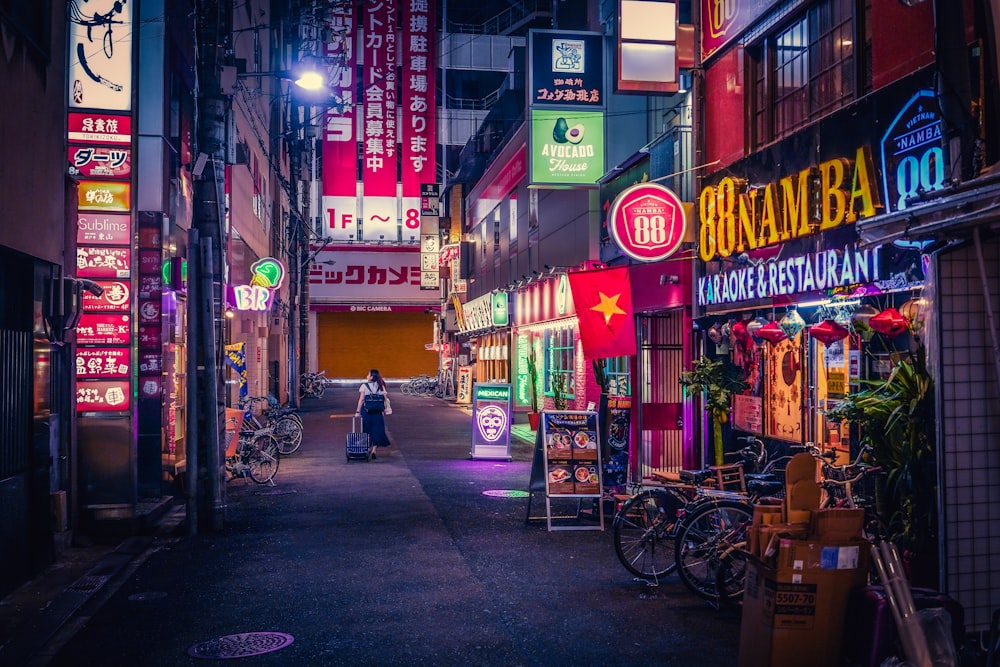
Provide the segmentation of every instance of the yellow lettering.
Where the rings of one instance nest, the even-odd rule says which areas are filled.
[[[737,238],[736,252],[741,253],[747,250],[755,250],[758,246],[757,237],[755,231],[755,218],[756,190],[748,193],[746,192],[740,194],[739,219],[738,240]]]
[[[870,175],[874,172],[870,152],[865,146],[858,148],[855,159],[850,202],[848,207],[846,223],[855,223],[858,217],[865,218],[875,215],[876,207],[881,207],[877,188],[873,188]],[[857,205],[860,201],[860,210],[857,209]]]
[[[759,243],[762,246],[777,243],[780,239],[777,227],[777,210],[775,188],[775,184],[769,183],[765,188],[763,194],[762,211],[760,224]]]
[[[819,165],[821,179],[821,191],[822,213],[820,230],[832,229],[842,224],[845,218],[846,198],[843,188],[845,171],[850,165],[846,159],[840,158],[824,162]]]
[[[699,214],[700,219],[699,238],[699,255],[702,260],[707,262],[713,259],[716,253],[716,244],[714,235],[716,211],[716,192],[714,187],[706,186],[702,191],[699,197]]]
[[[735,211],[736,201],[735,184],[733,179],[727,177],[721,180],[718,187],[717,202],[717,231],[716,235],[717,251],[720,257],[727,257],[731,255],[734,247],[735,225]]]
[[[779,183],[781,190],[781,210],[782,228],[780,234],[783,241],[791,237],[807,236],[810,232],[808,222],[808,198],[810,169],[805,169],[799,172],[797,183],[793,180],[793,176],[788,176],[780,179]]]

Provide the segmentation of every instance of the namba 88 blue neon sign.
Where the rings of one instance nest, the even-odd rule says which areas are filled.
[[[908,200],[920,193],[925,193],[942,188],[946,179],[946,164],[940,111],[934,90],[920,90],[903,106],[882,137],[881,141],[883,189],[888,213],[906,209]]]

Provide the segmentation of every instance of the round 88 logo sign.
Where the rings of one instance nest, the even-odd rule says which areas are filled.
[[[651,262],[665,259],[675,253],[684,239],[686,228],[686,215],[680,199],[669,188],[653,183],[642,183],[627,188],[615,198],[608,215],[608,226],[612,238],[627,255],[640,261]]]

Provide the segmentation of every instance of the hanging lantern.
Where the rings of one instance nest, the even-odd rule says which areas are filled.
[[[757,317],[757,318],[750,320],[746,325],[747,330],[755,343],[759,344],[763,342],[764,340],[759,334],[760,329],[768,323],[766,319],[762,317]]]
[[[777,321],[771,321],[759,329],[758,334],[762,339],[770,343],[775,344],[787,338],[787,335]]]
[[[888,308],[870,319],[868,323],[871,329],[890,338],[895,337],[908,330],[908,325],[907,321],[899,311],[894,308]]]
[[[788,338],[793,338],[799,334],[805,327],[805,322],[795,309],[790,309],[778,324]]]
[[[918,328],[923,321],[923,314],[926,304],[926,300],[922,298],[914,298],[905,302],[899,306],[898,310],[903,317],[910,323],[911,328]]]
[[[718,324],[714,324],[708,329],[707,334],[710,340],[718,346],[723,340],[723,336]]]
[[[735,343],[741,345],[744,349],[748,349],[752,344],[752,339],[748,331],[747,322],[738,319],[731,327],[731,337]]]
[[[849,330],[832,319],[827,319],[820,323],[812,326],[808,330],[811,337],[827,345],[845,338],[849,335]]]

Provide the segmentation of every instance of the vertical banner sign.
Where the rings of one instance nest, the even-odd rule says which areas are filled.
[[[69,22],[69,70],[67,78],[69,107],[121,111],[131,110],[132,86],[133,11],[136,3],[117,0],[69,0],[67,7]]]
[[[436,9],[434,0],[402,0],[402,117],[401,140],[402,166],[402,232],[404,240],[416,238],[420,232],[420,225],[422,185],[436,183],[436,108],[435,25]]]
[[[364,0],[364,72],[363,91],[364,97],[363,138],[363,240],[394,242],[398,240],[397,225],[398,214],[397,187],[397,131],[396,68],[397,64],[395,4],[386,0]]]
[[[470,366],[460,366],[458,372],[458,386],[456,400],[456,404],[470,404],[472,397],[473,373],[474,367]]]
[[[331,11],[332,29],[338,38],[326,44],[326,55],[332,62],[328,75],[329,87],[334,98],[341,102],[327,110],[323,145],[322,204],[326,233],[336,241],[358,240],[357,203],[357,145],[355,109],[355,75],[357,63],[356,46],[356,24],[355,3],[337,3]]]
[[[510,384],[477,384],[474,388],[472,430],[472,448],[469,456],[474,459],[500,459],[511,460],[510,451],[510,430],[512,410],[512,388]]]

